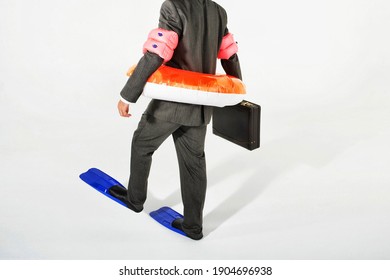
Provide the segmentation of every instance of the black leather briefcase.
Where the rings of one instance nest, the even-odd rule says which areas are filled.
[[[243,147],[249,150],[253,150],[260,147],[260,126],[261,106],[245,100],[238,104],[233,106],[227,106],[220,108],[214,108],[212,125],[214,134]]]

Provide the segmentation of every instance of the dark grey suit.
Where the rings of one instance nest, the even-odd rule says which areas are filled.
[[[206,168],[204,150],[206,127],[212,117],[212,107],[156,100],[152,100],[146,110],[133,137],[131,163],[131,171],[128,189],[128,199],[141,209],[146,199],[147,183],[153,153],[168,136],[172,135],[174,140],[179,163],[181,187],[184,210],[184,218],[183,229],[190,236],[197,238],[202,236],[202,216],[206,190]],[[165,64],[169,66],[191,71],[215,74],[216,68],[217,56],[223,36],[228,33],[226,12],[222,7],[210,0],[167,0],[162,5],[160,13],[159,27],[176,32],[179,36],[179,42],[171,60]],[[163,59],[153,53],[147,52],[140,60],[134,72],[121,92],[121,97],[130,102],[136,102],[142,92],[148,78],[163,63]],[[230,59],[220,61],[226,73],[241,78],[241,71],[237,55],[233,55]]]

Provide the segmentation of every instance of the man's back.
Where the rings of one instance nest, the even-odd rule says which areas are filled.
[[[179,43],[172,58],[166,65],[191,71],[215,74],[218,51],[223,37],[227,31],[227,16],[225,11],[221,6],[210,0],[168,0],[163,3],[160,16],[159,27],[162,28],[175,31],[179,36]]]

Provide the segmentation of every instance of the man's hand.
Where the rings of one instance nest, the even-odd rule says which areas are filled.
[[[130,114],[129,113],[129,104],[124,103],[121,99],[118,103],[117,107],[119,112],[120,116],[125,117],[129,117],[132,115]]]

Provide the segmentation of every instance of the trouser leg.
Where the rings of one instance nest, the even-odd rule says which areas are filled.
[[[193,127],[187,127],[183,126],[176,130],[173,134],[174,141],[178,159],[180,172],[180,176],[181,190],[184,209],[184,213],[183,230],[189,235],[196,236],[202,234],[203,212],[206,192],[207,180],[204,147],[206,131],[207,126]]]
[[[147,192],[147,183],[152,161],[152,155],[165,140],[170,135],[177,129],[180,125],[156,119],[152,115],[144,114],[140,121],[137,129],[134,133],[132,141],[130,171],[130,177],[128,187],[128,200],[132,202],[137,207],[141,208],[146,200]]]

